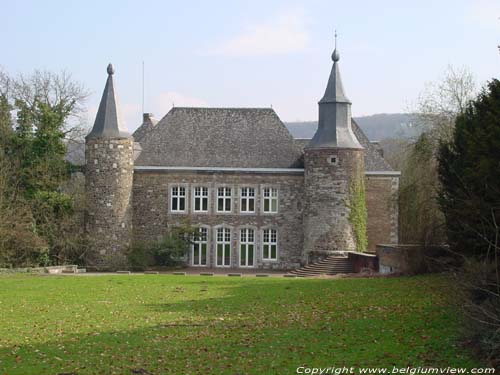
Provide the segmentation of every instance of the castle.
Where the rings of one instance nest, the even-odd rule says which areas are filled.
[[[99,254],[99,268],[117,268],[126,265],[126,252],[133,241],[149,241],[159,239],[170,226],[180,225],[187,220],[200,230],[188,257],[189,266],[210,267],[292,269],[308,263],[314,254],[328,254],[334,251],[356,251],[356,240],[351,217],[354,190],[359,189],[361,198],[366,196],[368,249],[374,249],[377,243],[398,243],[398,213],[397,196],[400,173],[392,170],[375,145],[371,143],[351,117],[351,103],[345,94],[339,70],[339,54],[336,48],[332,55],[333,65],[324,95],[319,102],[318,128],[313,139],[294,139],[272,108],[173,108],[158,122],[145,113],[143,123],[132,136],[122,127],[113,82],[114,68],[109,64],[108,77],[93,128],[86,138],[86,196],[87,208],[86,229],[89,239]]]

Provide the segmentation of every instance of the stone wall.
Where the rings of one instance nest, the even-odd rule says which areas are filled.
[[[378,244],[376,247],[376,253],[379,260],[379,269],[382,274],[398,273],[410,275],[434,272],[441,272],[449,270],[450,266],[455,267],[461,264],[462,259],[449,252],[449,248],[445,245],[402,244]]]
[[[374,251],[377,244],[386,243],[398,244],[398,199],[399,177],[388,175],[373,175],[368,172],[366,178],[366,194],[368,217],[367,233],[368,235],[368,250]]]
[[[348,252],[348,258],[352,266],[355,273],[359,273],[367,270],[371,270],[373,272],[379,272],[379,265],[378,258],[376,255],[364,253],[354,252]]]
[[[127,266],[125,254],[131,241],[132,226],[131,197],[133,177],[133,139],[128,139],[89,139],[86,143],[86,168],[85,172],[86,184],[86,203],[87,207],[86,224],[86,231],[91,245],[98,253],[96,268],[107,269],[114,269]]]
[[[194,226],[209,226],[209,256],[208,267],[215,267],[215,227],[223,225],[231,229],[231,267],[238,267],[239,229],[243,227],[254,228],[256,237],[256,268],[290,269],[300,266],[303,246],[302,211],[304,178],[302,174],[264,174],[232,172],[172,171],[157,172],[135,170],[133,190],[134,228],[134,240],[139,241],[154,241],[163,235],[169,225],[176,225],[187,222]],[[262,261],[262,232],[263,228],[278,228],[278,261]],[[170,188],[174,185],[185,186],[187,195],[187,213],[170,213]],[[239,187],[254,187],[256,194],[256,214],[239,214],[240,196]],[[262,187],[278,187],[279,205],[277,214],[262,213]],[[232,205],[232,213],[216,213],[216,189],[220,186],[232,187],[233,194]],[[193,190],[195,186],[209,187],[209,213],[194,213],[192,209],[193,203]]]
[[[381,244],[376,246],[376,252],[379,259],[379,269],[381,274],[399,273],[412,275],[426,272],[426,265],[424,259],[424,247],[420,245],[389,245]]]
[[[304,259],[310,251],[342,250],[356,250],[352,229],[349,219],[350,210],[348,206],[351,186],[355,178],[364,178],[364,149],[305,149],[305,183],[304,238]]]

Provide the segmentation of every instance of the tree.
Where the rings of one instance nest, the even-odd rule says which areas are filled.
[[[416,140],[408,145],[402,156],[402,173],[399,198],[401,238],[402,242],[416,242],[425,244],[440,243],[446,242],[446,233],[444,223],[444,217],[437,202],[437,197],[439,186],[436,155],[440,142],[450,139],[453,132],[455,118],[464,111],[468,103],[474,97],[475,89],[475,81],[473,75],[465,68],[454,68],[449,66],[440,82],[429,84],[420,96],[414,116],[414,122],[423,130]]]
[[[75,250],[74,246],[75,242],[80,243],[79,230],[75,224],[75,217],[81,214],[74,209],[78,205],[73,194],[68,194],[67,188],[73,167],[66,159],[66,142],[78,129],[75,123],[82,111],[82,106],[87,94],[82,86],[72,80],[70,75],[64,72],[59,74],[36,71],[31,75],[12,78],[0,71],[0,155],[4,167],[2,171],[4,181],[2,194],[9,207],[4,204],[2,214],[21,208],[27,211],[26,217],[30,218],[31,230],[36,237],[24,237],[43,240],[51,262],[60,263],[74,257]],[[12,253],[6,246],[16,241],[4,241],[3,253]],[[27,256],[22,263],[37,262],[32,256]],[[19,250],[29,254],[28,247],[26,242]],[[18,257],[13,257],[13,264],[19,264]],[[15,122],[12,118],[11,111],[15,111],[16,115]]]
[[[449,141],[441,142],[438,153],[440,189],[439,194],[439,203],[446,219],[446,227],[451,250],[463,258],[463,267],[455,272],[460,301],[466,315],[471,338],[478,344],[481,350],[493,364],[499,365],[500,351],[500,160],[500,81],[493,79],[475,100],[457,118],[453,135]]]
[[[499,253],[498,234],[498,228],[500,224],[500,81],[494,80],[489,83],[476,100],[471,103],[463,113],[457,117],[455,130],[451,140],[442,142],[438,153],[439,169],[439,177],[441,184],[439,199],[440,206],[445,215],[449,242],[453,249],[461,253],[481,258],[488,258],[495,257]]]

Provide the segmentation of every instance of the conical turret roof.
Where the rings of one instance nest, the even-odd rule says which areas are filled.
[[[306,148],[344,148],[361,149],[363,148],[352,131],[351,124],[351,103],[345,93],[340,74],[339,64],[340,55],[335,42],[335,48],[332,54],[333,65],[331,71],[324,96],[319,102],[319,113],[318,128],[313,138]]]
[[[107,68],[108,77],[106,83],[101,100],[94,124],[91,131],[86,138],[128,138],[131,136],[123,125],[120,114],[118,101],[115,93],[113,77],[114,71],[112,64],[109,64]]]

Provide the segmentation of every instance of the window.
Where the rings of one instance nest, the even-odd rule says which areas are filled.
[[[264,188],[263,191],[263,211],[266,213],[277,213],[278,211],[278,190],[275,188]]]
[[[254,230],[249,228],[244,228],[240,230],[240,267],[254,267],[254,253],[255,247],[254,238],[255,238],[254,234]]]
[[[332,165],[337,165],[338,161],[338,160],[337,156],[329,156],[328,158],[328,162]]]
[[[207,255],[208,233],[208,228],[201,227],[198,231],[193,240],[192,251],[192,266],[207,266]]]
[[[231,203],[232,199],[231,197],[232,189],[229,187],[219,187],[217,191],[218,191],[217,196],[217,211],[220,212],[231,212]]]
[[[208,189],[207,187],[195,187],[194,190],[194,212],[208,212],[208,202],[209,198]]]
[[[230,267],[231,242],[231,232],[229,228],[218,228],[217,231],[216,256],[216,266],[221,267]]]
[[[174,212],[185,212],[186,208],[185,206],[186,200],[186,192],[185,187],[179,186],[174,186],[171,190],[171,211]]]
[[[247,187],[243,187],[242,189],[241,187],[240,208],[240,212],[245,213],[254,213],[255,211],[255,189],[253,188]]]
[[[273,229],[265,229],[263,232],[263,257],[262,255],[263,260],[277,260],[277,230]]]

